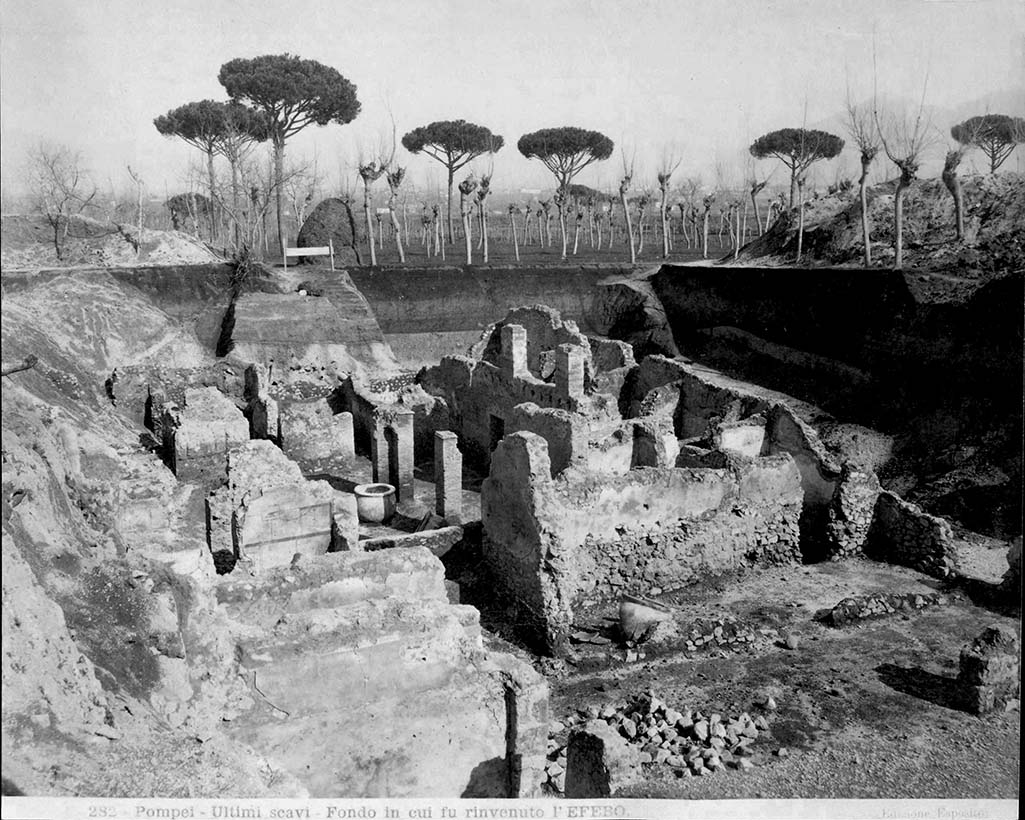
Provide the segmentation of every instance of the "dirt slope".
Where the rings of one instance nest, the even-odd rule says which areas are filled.
[[[5,215],[0,222],[0,239],[2,246],[0,265],[4,270],[89,266],[118,267],[161,264],[196,264],[219,261],[217,256],[197,239],[181,232],[144,229],[140,238],[137,226],[109,223],[85,217],[72,218],[60,259],[55,249],[53,229],[43,215]]]
[[[906,191],[904,213],[905,268],[926,270],[969,278],[982,278],[1025,267],[1025,175],[1007,172],[984,176],[978,175],[962,178],[965,204],[965,239],[961,244],[955,241],[953,199],[940,179],[921,180]],[[805,229],[802,264],[860,266],[863,246],[857,190],[810,199],[805,206]],[[874,261],[877,267],[893,266],[893,213],[895,180],[869,188],[869,215]],[[739,264],[777,265],[792,264],[796,253],[796,218],[777,220],[768,233],[745,246],[738,257]]]

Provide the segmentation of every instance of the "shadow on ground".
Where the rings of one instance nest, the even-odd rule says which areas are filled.
[[[875,668],[881,682],[897,691],[952,710],[963,711],[956,679],[930,673],[919,667],[901,667],[891,663],[885,663]]]

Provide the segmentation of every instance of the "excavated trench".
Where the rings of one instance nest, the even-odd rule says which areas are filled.
[[[73,427],[88,413],[110,414],[97,373],[106,372],[118,412],[142,424],[150,398],[132,369],[166,369],[168,382],[187,376],[241,398],[243,378],[231,358],[256,360],[255,350],[287,364],[286,350],[297,350],[315,368],[360,366],[373,378],[398,378],[446,355],[463,353],[485,328],[519,305],[546,304],[574,320],[585,334],[629,341],[640,359],[645,354],[679,355],[747,382],[787,393],[830,412],[816,425],[827,444],[849,434],[841,421],[865,424],[895,438],[892,456],[871,452],[874,439],[863,442],[866,459],[901,493],[961,519],[965,525],[1009,539],[1021,531],[1022,274],[950,293],[924,276],[842,271],[663,266],[646,272],[619,267],[405,269],[331,271],[307,265],[283,272],[256,268],[241,280],[228,264],[124,269],[3,274],[3,294],[19,303],[5,308],[5,358],[38,353],[43,364],[25,378],[32,396],[57,409],[58,424]],[[30,468],[5,469],[4,524],[22,502],[30,510],[70,489],[73,510],[59,515],[102,518],[117,506],[101,493],[103,480],[144,481],[103,467],[125,457],[104,450],[77,485],[57,471],[27,491],[18,484]],[[56,573],[57,584],[72,590],[76,575],[103,580],[93,554],[124,549],[110,532],[43,548],[39,533],[16,534],[39,552],[37,574]],[[86,654],[118,675],[128,696],[149,690],[149,679],[139,671],[135,679],[109,659],[118,656],[106,622],[70,605],[65,616],[73,638],[100,648]],[[123,607],[98,581],[93,586],[118,630]],[[217,662],[217,648],[196,637],[206,625],[199,621],[186,639]],[[103,720],[102,711],[91,705],[89,715],[72,715],[79,725]],[[145,480],[156,474],[142,455],[131,455]],[[9,429],[19,428],[18,415],[5,413],[5,452]],[[53,458],[48,452],[26,449],[19,459]],[[114,635],[144,645],[153,635]],[[82,573],[61,568],[83,561]],[[96,693],[82,689],[82,703]],[[197,509],[187,498],[180,508]],[[62,530],[63,518],[48,530]]]

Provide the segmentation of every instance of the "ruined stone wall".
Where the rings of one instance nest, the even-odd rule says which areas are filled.
[[[827,513],[826,540],[828,547],[828,557],[832,560],[845,559],[862,553],[873,522],[878,497],[881,490],[879,481],[874,472],[844,463],[836,491]]]
[[[424,549],[397,548],[375,552],[334,554],[300,560],[252,579],[227,577],[217,586],[217,597],[236,645],[241,675],[257,683],[258,703],[226,725],[226,732],[295,774],[315,797],[345,796],[534,797],[543,776],[548,726],[547,684],[529,665],[513,657],[484,650],[477,610],[447,603],[442,563]]]
[[[891,491],[881,491],[875,506],[875,514],[864,548],[865,553],[871,558],[904,565],[937,577],[947,577],[958,569],[958,564],[951,527],[945,520],[925,513],[918,506],[905,501]]]
[[[825,447],[817,432],[803,418],[821,416],[819,409],[754,385],[747,385],[708,368],[659,356],[649,356],[635,369],[630,382],[629,408],[643,417],[665,421],[670,418],[680,439],[708,437],[720,446],[751,438],[754,431],[741,429],[764,417],[764,438],[760,451],[766,454],[789,453],[800,472],[803,497],[801,518],[802,542],[806,557],[812,559],[849,557],[861,551],[871,524],[880,485],[872,470],[845,464]],[[686,448],[680,464],[716,464],[714,460],[695,458],[691,448]]]
[[[547,441],[552,476],[558,475],[575,460],[588,457],[587,425],[584,419],[578,415],[563,410],[540,407],[533,403],[523,403],[512,408],[506,430],[507,434],[520,431],[533,432]]]
[[[729,470],[658,468],[641,468],[616,477],[573,466],[552,480],[546,442],[534,434],[522,432],[506,437],[495,452],[491,474],[482,487],[482,514],[485,531],[484,558],[501,591],[514,601],[533,633],[550,651],[558,651],[572,622],[572,607],[587,595],[682,585],[703,575],[733,569],[744,564],[799,561],[798,532],[801,496],[799,473],[791,457],[784,455],[744,462]]]
[[[542,381],[529,375],[509,378],[500,368],[488,362],[480,362],[464,357],[446,357],[438,366],[422,370],[417,379],[427,392],[443,399],[448,405],[452,429],[459,435],[464,454],[479,466],[487,466],[495,438],[513,429],[515,406],[526,403],[566,411],[577,411],[583,402],[569,396],[555,383]]]

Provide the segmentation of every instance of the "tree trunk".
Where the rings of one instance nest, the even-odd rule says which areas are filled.
[[[870,229],[868,214],[867,193],[867,182],[872,158],[863,153],[861,159],[861,174],[859,180],[859,203],[864,247],[863,258],[865,267],[869,269],[872,265],[872,259]]]
[[[736,260],[739,255],[739,250],[742,243],[741,236],[741,232],[740,209],[738,204],[734,209],[735,234],[736,234],[734,253],[734,259]],[[745,209],[745,220],[746,218],[746,207]]]
[[[481,222],[481,228],[483,239],[483,261],[486,265],[489,259],[488,221],[486,210],[484,210],[484,204],[482,201]]]
[[[579,212],[578,213],[576,218],[573,251],[573,255],[576,256],[578,251],[579,238],[583,214]]]
[[[207,164],[208,180],[210,203],[209,216],[211,235],[211,244],[215,244],[217,236],[218,210],[216,204],[217,200],[216,181],[216,177],[214,163],[214,155],[212,150],[207,150]]]
[[[804,214],[803,201],[803,193],[805,181],[802,177],[798,182],[798,231],[797,242],[796,263],[800,263],[803,247]]]
[[[956,238],[959,243],[964,240],[963,192],[958,174],[958,167],[963,155],[963,149],[958,148],[950,151],[946,154],[944,166],[941,176],[953,199],[955,211],[955,224]]]
[[[557,207],[560,227],[560,234],[562,247],[561,258],[564,261],[567,257],[567,252],[568,248],[567,239],[567,235],[565,219],[564,204],[560,203]]]
[[[518,240],[515,217],[512,213],[510,217],[514,247],[515,258],[518,263],[520,261],[520,257],[518,245]]]
[[[894,270],[901,270],[903,263],[903,207],[904,193],[909,184],[905,179],[905,175],[902,174],[896,187],[894,207],[894,247],[895,251],[894,266]]]
[[[367,230],[370,254],[370,262],[371,266],[376,266],[377,262],[376,257],[376,250],[375,233],[371,210],[371,197],[369,184],[364,180],[365,191],[364,196],[364,212],[367,225]]]
[[[447,218],[448,228],[448,240],[450,244],[454,244],[455,240],[454,235],[454,226],[452,210],[453,202],[454,168],[449,167],[448,178]]]
[[[639,208],[638,217],[638,236],[637,255],[643,254],[645,232],[644,217],[644,210]]]
[[[706,208],[703,215],[702,244],[702,250],[703,258],[708,259],[708,245],[709,223],[709,209]]]
[[[467,205],[467,195],[460,191],[460,211],[464,236],[466,252],[466,265],[472,265],[472,241],[470,219],[470,210]]]
[[[668,259],[670,251],[669,231],[667,227],[666,192],[665,187],[662,190],[662,197],[660,209],[660,214],[663,245],[663,258]]]
[[[796,168],[792,166],[791,171],[790,189],[789,200],[789,208],[793,209],[795,200],[797,197],[798,181]]]
[[[237,249],[241,246],[240,208],[237,159],[233,156],[230,160],[232,193],[232,199],[234,235],[234,241]]]
[[[626,232],[629,240],[630,256],[630,261],[632,265],[636,263],[637,252],[632,231],[632,224],[626,197],[626,191],[621,189],[621,203],[624,215],[626,227]]]
[[[394,234],[395,241],[400,263],[404,264],[406,260],[404,252],[402,238],[399,221],[395,211],[395,195],[393,191],[389,204],[389,207]]]
[[[755,221],[758,226],[759,235],[763,234],[760,218],[759,210],[757,202],[757,194],[761,191],[761,187],[752,187],[750,195],[754,213]]]
[[[284,247],[286,240],[284,232],[282,191],[284,171],[284,140],[275,139],[273,148],[274,156],[274,176],[276,211],[276,218],[278,234],[278,245]]]

